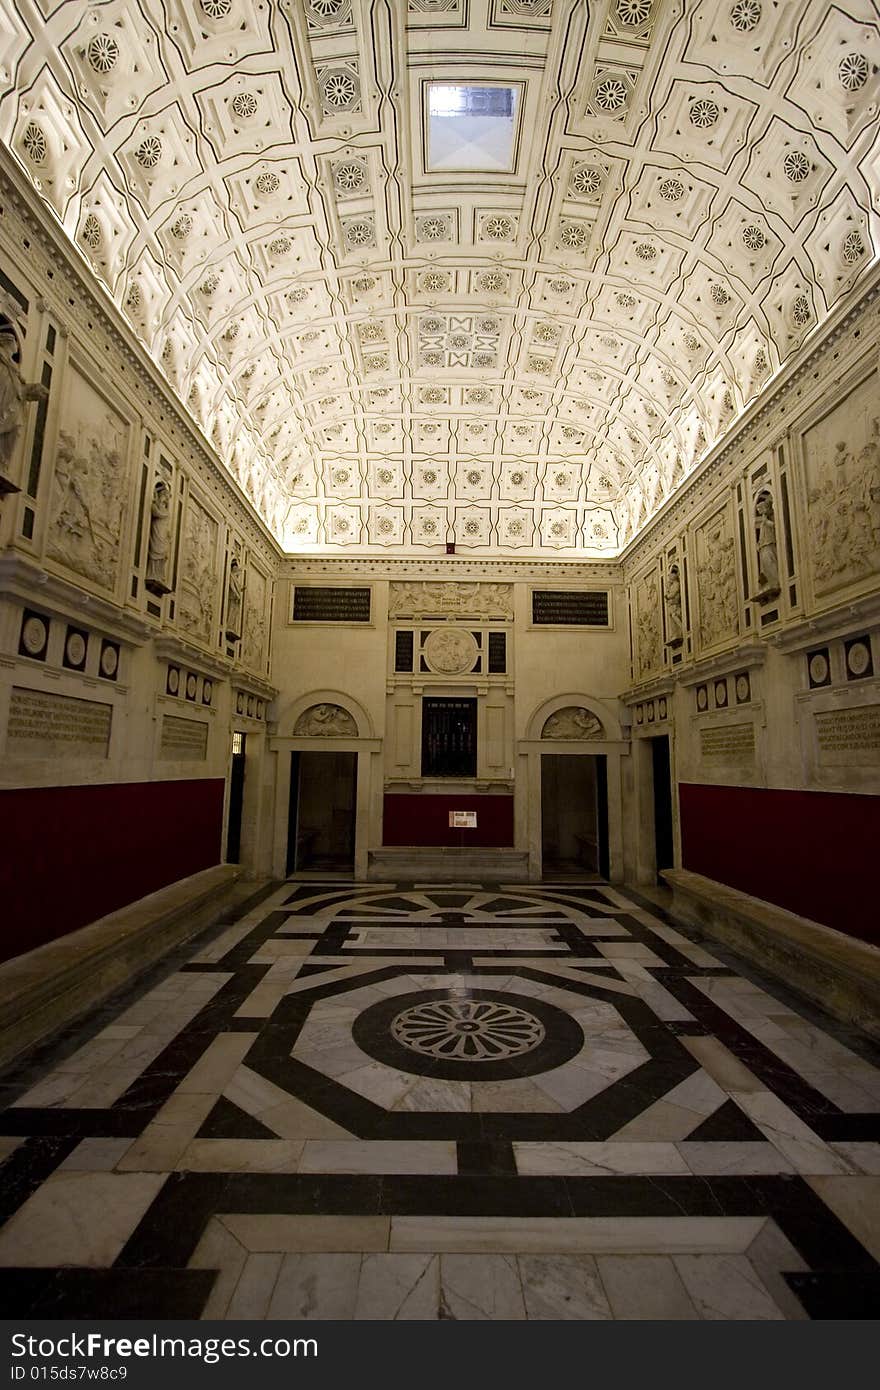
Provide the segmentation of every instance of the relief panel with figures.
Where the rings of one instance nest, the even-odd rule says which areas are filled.
[[[128,458],[131,426],[74,366],[69,367],[58,435],[46,552],[49,558],[111,593],[115,589],[129,496]]]
[[[699,618],[699,635],[700,645],[704,650],[736,635],[738,630],[737,584],[733,522],[729,505],[724,505],[696,529],[696,558]]]
[[[635,588],[635,639],[638,677],[644,677],[656,671],[662,666],[662,641],[659,578],[655,567],[638,581]]]
[[[256,671],[261,670],[264,662],[266,611],[268,581],[260,570],[251,564],[248,573],[245,600],[245,611],[242,656],[245,665]]]
[[[872,374],[829,414],[803,434],[805,484],[810,558],[815,596],[819,597],[859,585],[880,573],[880,404],[877,373]]]
[[[191,494],[186,509],[184,525],[177,619],[181,627],[194,638],[206,643],[211,641],[214,625],[217,578],[217,555],[218,523]]]

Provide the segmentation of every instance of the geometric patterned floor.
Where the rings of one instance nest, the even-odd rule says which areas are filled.
[[[604,884],[568,882],[535,886],[361,885],[330,880],[274,884],[140,985],[5,1079],[0,1118],[0,1291],[7,1317],[170,1317],[332,1319],[783,1319],[876,1317],[880,1300],[880,1075],[869,1048],[706,949],[659,907]]]

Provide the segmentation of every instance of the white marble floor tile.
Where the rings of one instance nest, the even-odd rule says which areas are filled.
[[[391,1218],[386,1216],[319,1215],[305,1214],[290,1215],[284,1214],[258,1215],[227,1213],[220,1219],[241,1247],[250,1252],[351,1253],[387,1251],[389,1244]]]
[[[846,1174],[853,1171],[846,1159],[834,1151],[787,1106],[776,1096],[765,1090],[732,1096],[771,1143],[775,1145],[792,1164],[797,1172],[804,1174]]]
[[[615,1318],[619,1320],[696,1320],[700,1317],[670,1257],[658,1255],[606,1255],[597,1257],[598,1271]]]
[[[305,1141],[249,1139],[195,1139],[184,1148],[175,1166],[182,1171],[246,1173],[296,1173]]]
[[[525,1319],[526,1314],[518,1263],[515,1257],[498,1254],[478,1255],[443,1254],[440,1259],[440,1318],[452,1320],[479,1320],[504,1321]]]
[[[285,1254],[274,1288],[266,1316],[271,1320],[351,1320],[354,1316],[361,1261],[360,1254],[334,1253],[304,1254]]]
[[[59,1166],[57,1171],[82,1171],[87,1172],[112,1171],[118,1162],[130,1147],[132,1142],[130,1138],[84,1138]]]
[[[513,1145],[518,1173],[525,1174],[591,1175],[605,1173],[656,1174],[685,1174],[690,1170],[674,1144],[658,1142],[651,1143],[570,1141],[541,1143],[517,1142]]]
[[[400,1251],[439,1252],[584,1253],[641,1253],[744,1252],[761,1232],[765,1217],[515,1217],[413,1217],[391,1218],[390,1249]]]
[[[457,1173],[457,1150],[454,1141],[386,1140],[341,1140],[335,1141],[307,1140],[299,1164],[299,1173],[453,1174]]]
[[[233,1320],[265,1320],[283,1260],[282,1253],[260,1253],[248,1255],[238,1281],[228,1305],[225,1316]]]
[[[795,1171],[793,1164],[785,1157],[775,1145],[758,1141],[736,1142],[685,1142],[679,1143],[676,1147],[692,1173],[705,1175],[790,1173]]]
[[[55,1173],[17,1210],[0,1232],[0,1266],[52,1267],[65,1265],[99,1267],[111,1265],[164,1183],[164,1176],[150,1173],[72,1172]]]
[[[228,1305],[246,1261],[248,1252],[216,1217],[211,1217],[187,1267],[216,1271],[216,1276],[206,1303],[201,1314],[202,1319],[225,1318]]]
[[[361,1263],[354,1314],[355,1320],[434,1320],[439,1316],[440,1296],[440,1256],[428,1254],[366,1254]]]
[[[596,1261],[592,1256],[562,1255],[524,1255],[517,1258],[527,1318],[531,1320],[609,1320],[613,1315],[599,1276]]]
[[[785,1273],[805,1272],[808,1266],[798,1252],[772,1219],[768,1219],[759,1234],[749,1247],[746,1253],[750,1262],[775,1303],[788,1320],[808,1320],[803,1306],[784,1278]]]
[[[868,1176],[841,1176],[817,1175],[808,1178],[810,1185],[819,1196],[824,1201],[875,1259],[880,1261],[880,1177]]]
[[[782,1320],[784,1315],[773,1299],[754,1267],[746,1256],[705,1254],[675,1257],[675,1265],[701,1318],[709,1320]]]
[[[846,1141],[830,1144],[831,1149],[839,1154],[854,1170],[871,1175],[880,1175],[880,1143],[865,1141]]]

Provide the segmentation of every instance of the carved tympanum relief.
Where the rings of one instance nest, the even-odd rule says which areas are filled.
[[[804,435],[804,444],[810,551],[815,593],[820,595],[863,581],[880,572],[880,413],[877,402],[877,375],[862,383],[834,412]]]
[[[700,645],[705,648],[736,634],[738,629],[738,615],[733,525],[729,508],[725,506],[709,518],[696,532],[696,543],[700,628]]]
[[[479,651],[476,640],[472,634],[464,629],[452,628],[440,628],[430,633],[424,645],[424,655],[430,669],[436,673],[452,675],[465,673],[471,671],[476,663]]]
[[[660,615],[660,598],[659,583],[656,571],[652,570],[641,578],[635,589],[635,631],[638,673],[640,677],[660,668],[662,664],[662,639]]]
[[[211,639],[213,629],[216,587],[216,565],[218,524],[194,498],[190,496],[186,514],[183,539],[183,552],[177,612],[178,622],[187,632],[204,641]]]
[[[569,706],[556,711],[545,721],[541,734],[541,739],[558,739],[577,740],[602,739],[606,736],[603,726],[597,716],[583,707]]]
[[[293,732],[295,736],[316,737],[357,737],[357,726],[352,716],[340,706],[330,703],[320,703],[310,707],[302,713],[296,722]]]
[[[391,582],[389,597],[389,616],[395,618],[428,614],[433,616],[462,615],[513,619],[513,585],[501,583],[460,582]]]
[[[72,365],[69,369],[63,421],[58,438],[47,549],[49,557],[109,591],[115,587],[122,538],[124,534],[129,491],[127,472],[129,425]]]

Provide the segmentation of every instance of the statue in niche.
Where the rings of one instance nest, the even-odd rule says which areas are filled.
[[[679,566],[673,565],[669,570],[666,587],[666,608],[667,640],[669,647],[679,647],[683,641],[682,593]]]
[[[239,640],[242,633],[242,593],[241,572],[238,560],[234,556],[230,563],[227,585],[227,594],[225,631],[227,639],[231,641]]]
[[[170,545],[170,533],[171,489],[165,477],[156,481],[151,502],[145,586],[149,592],[160,597],[170,591],[167,574]]]
[[[601,722],[596,715],[582,707],[570,706],[557,711],[546,720],[541,733],[542,739],[558,739],[577,740],[600,739],[604,738],[605,732]]]
[[[758,592],[755,596],[756,601],[763,603],[769,602],[779,594],[780,588],[776,521],[772,495],[766,488],[759,493],[755,500],[755,530],[758,565]]]
[[[312,705],[300,715],[293,730],[294,736],[319,737],[357,737],[357,727],[351,715],[338,705],[327,703]]]
[[[47,399],[48,388],[40,383],[25,383],[18,366],[20,351],[17,337],[10,323],[0,320],[0,495],[20,490],[9,475],[13,457],[24,418],[26,402]]]

